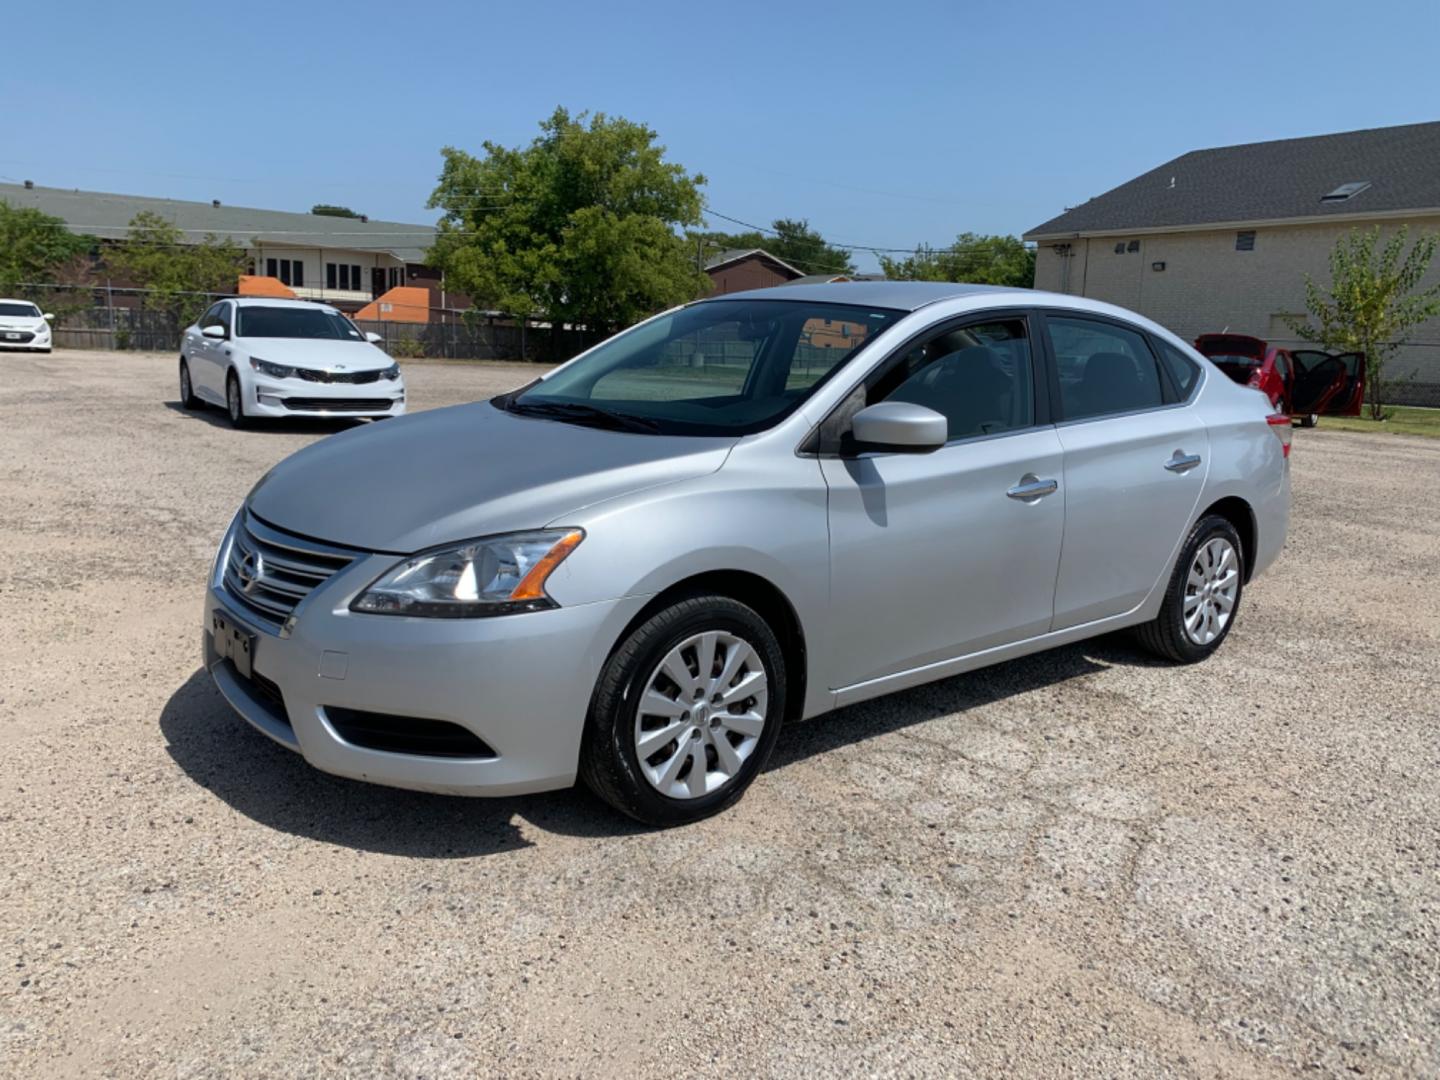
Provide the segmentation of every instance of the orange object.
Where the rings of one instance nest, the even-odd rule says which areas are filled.
[[[297,299],[296,294],[276,278],[256,275],[241,275],[238,281],[237,295],[283,299]]]
[[[426,288],[414,286],[395,286],[351,316],[358,321],[387,321],[411,323],[427,323],[429,319],[429,293]]]
[[[553,571],[583,539],[584,535],[582,531],[576,530],[562,537],[552,548],[526,575],[520,582],[510,596],[510,600],[540,600],[545,599],[544,584]]]

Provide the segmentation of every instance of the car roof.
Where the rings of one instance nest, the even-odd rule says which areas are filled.
[[[245,307],[253,306],[316,309],[335,313],[338,311],[330,305],[304,300],[257,297],[237,297],[231,298],[238,306]]]
[[[29,304],[38,308],[38,305],[29,300],[18,298],[6,298],[0,297],[0,303],[12,303]]]
[[[738,299],[802,300],[825,303],[841,303],[869,307],[912,311],[943,300],[986,294],[1002,295],[1009,293],[1033,297],[1035,291],[1006,286],[993,286],[963,283],[908,281],[853,281],[847,282],[790,284],[732,293],[706,298],[702,303]]]

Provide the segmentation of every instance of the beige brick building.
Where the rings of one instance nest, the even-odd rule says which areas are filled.
[[[1229,330],[1292,346],[1300,344],[1283,317],[1304,314],[1304,274],[1328,282],[1328,258],[1337,238],[1350,229],[1380,226],[1385,234],[1405,224],[1413,237],[1425,232],[1440,233],[1440,122],[1196,151],[1186,154],[1030,230],[1024,238],[1037,244],[1036,288],[1097,298],[1141,312],[1190,341],[1202,333]],[[1390,369],[1392,374],[1417,374],[1396,392],[1396,400],[1440,406],[1440,321],[1419,326]],[[1439,257],[1427,275],[1427,283],[1440,282]]]

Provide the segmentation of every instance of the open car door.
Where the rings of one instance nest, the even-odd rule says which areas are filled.
[[[1336,358],[1345,365],[1346,375],[1346,384],[1342,390],[1333,397],[1323,411],[1328,415],[1347,416],[1361,416],[1364,395],[1366,371],[1366,358],[1363,353],[1352,352],[1338,355]]]
[[[1290,407],[1290,415],[1301,417],[1302,421],[1329,411],[1332,404],[1345,390],[1349,381],[1346,365],[1342,358],[1319,350],[1292,350],[1291,355],[1295,366]]]

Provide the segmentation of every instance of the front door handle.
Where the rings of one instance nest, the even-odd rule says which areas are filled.
[[[1058,482],[1054,479],[1041,479],[1032,473],[1027,473],[1021,479],[1020,483],[1008,489],[1006,493],[1009,498],[1025,501],[1033,501],[1048,495],[1052,494],[1058,490]]]
[[[1164,467],[1169,471],[1177,473],[1183,473],[1200,465],[1202,458],[1196,454],[1185,454],[1178,449]]]

